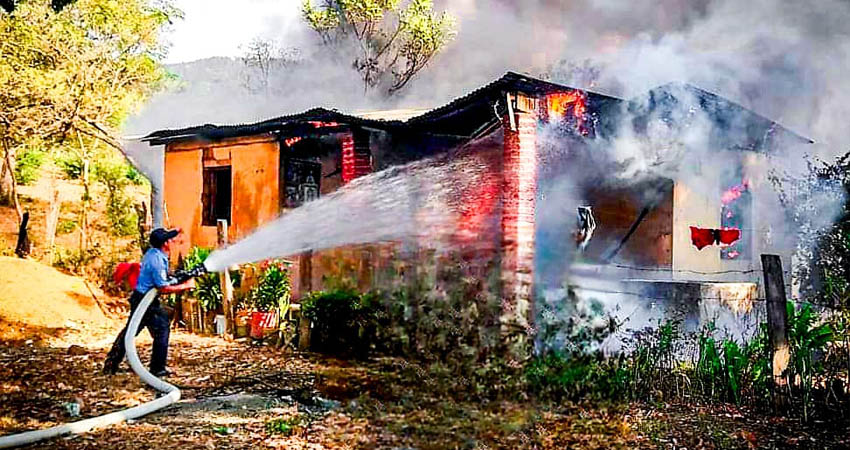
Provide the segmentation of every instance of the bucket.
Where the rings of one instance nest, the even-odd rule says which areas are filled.
[[[216,315],[214,320],[215,328],[215,333],[218,335],[224,335],[226,332],[226,317],[223,315]]]
[[[255,312],[257,311],[251,313],[251,337],[259,339],[264,337],[265,331],[271,329],[276,329],[276,312]]]

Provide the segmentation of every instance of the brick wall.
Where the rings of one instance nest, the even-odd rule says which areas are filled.
[[[369,133],[363,131],[355,130],[355,131],[344,134],[341,140],[342,154],[342,179],[344,184],[361,176],[366,175],[372,172],[372,157],[369,145]]]
[[[533,324],[533,273],[534,251],[535,205],[537,176],[536,145],[537,119],[535,114],[517,112],[515,118],[516,130],[511,129],[510,117],[504,117],[504,130],[502,210],[502,270],[503,298],[501,322],[503,333],[520,336]]]

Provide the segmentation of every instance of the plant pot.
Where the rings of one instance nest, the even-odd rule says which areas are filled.
[[[273,331],[277,329],[277,316],[275,312],[258,312],[256,311],[251,313],[251,332],[250,334],[252,338],[260,339],[264,337],[269,331]]]
[[[235,329],[236,337],[244,337],[248,336],[250,331],[251,315],[252,315],[251,311],[237,311],[235,318]]]

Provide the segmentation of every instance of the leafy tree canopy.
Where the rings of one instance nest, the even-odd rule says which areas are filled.
[[[14,11],[17,6],[19,2],[18,0],[0,0],[0,8],[10,13]],[[51,5],[52,9],[57,12],[61,11],[64,7],[76,0],[52,0]]]
[[[47,143],[64,140],[72,133],[107,142],[113,142],[116,131],[125,118],[168,77],[159,64],[165,50],[159,38],[163,29],[179,12],[166,3],[141,0],[78,0],[56,13],[47,0],[25,0],[18,3],[14,14],[0,15],[0,82],[4,87],[0,100],[0,132],[7,148],[15,147],[34,138]]]
[[[389,86],[387,92],[391,94],[401,89],[440,52],[449,44],[456,34],[456,22],[454,17],[445,12],[438,14],[434,12],[432,0],[411,0],[407,2],[400,0],[326,0],[322,6],[314,7],[311,0],[303,0],[302,15],[307,24],[320,35],[325,43],[332,44],[352,39],[357,43],[357,55],[352,63],[363,78],[365,90],[385,83]]]

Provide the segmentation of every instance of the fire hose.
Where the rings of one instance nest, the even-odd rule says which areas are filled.
[[[102,428],[147,415],[179,401],[181,393],[177,387],[154,376],[143,366],[139,358],[135,344],[135,337],[145,313],[158,294],[155,288],[148,291],[142,299],[132,316],[126,331],[124,341],[128,363],[141,380],[155,389],[165,394],[149,402],[127,409],[75,422],[67,423],[42,430],[31,431],[0,437],[0,448],[13,448],[68,434],[81,434],[95,429]],[[179,283],[205,273],[207,269],[202,265],[198,265],[194,270],[177,272],[175,276]]]

